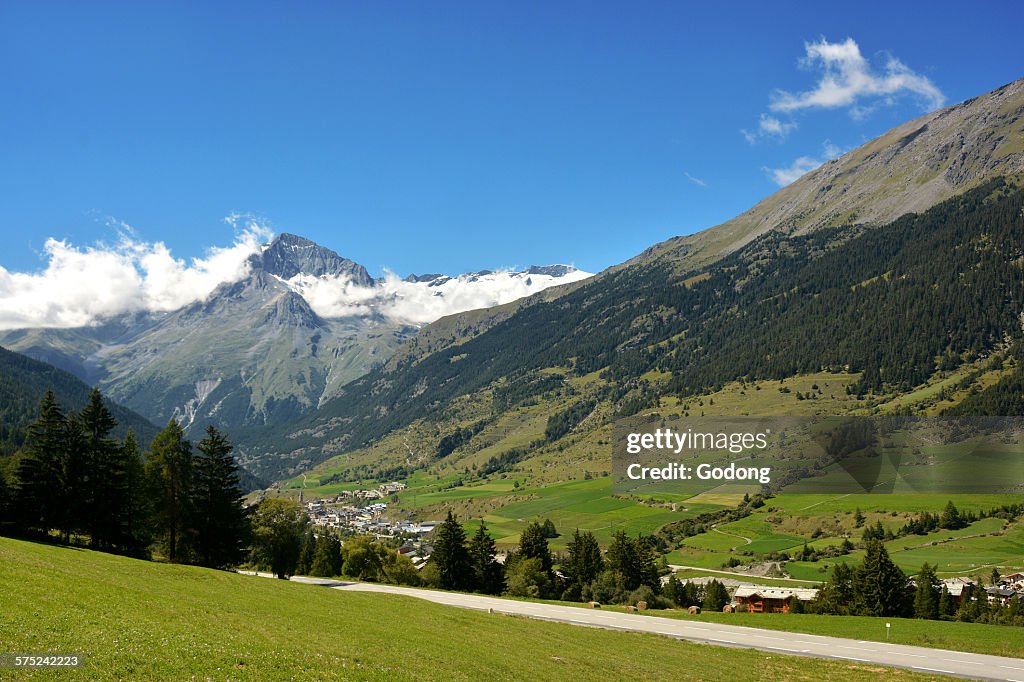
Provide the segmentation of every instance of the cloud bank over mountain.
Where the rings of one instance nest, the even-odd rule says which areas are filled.
[[[538,292],[551,286],[579,281],[592,275],[568,266],[553,266],[549,268],[533,268],[520,272],[510,271],[488,271],[460,275],[456,277],[438,276],[402,279],[390,272],[371,287],[358,286],[345,276],[320,278],[299,274],[285,282],[306,300],[317,314],[328,318],[379,314],[390,319],[417,325],[426,324],[446,315],[504,304]]]
[[[252,257],[265,251],[273,232],[253,220],[240,227],[236,220],[229,220],[236,228],[236,238],[231,246],[209,248],[204,256],[187,261],[175,257],[164,243],[138,240],[129,226],[124,226],[116,243],[80,247],[51,237],[44,246],[45,267],[37,272],[11,272],[0,266],[0,329],[81,327],[123,314],[169,312],[208,298],[220,284],[237,282],[249,275],[253,266]],[[564,265],[523,271],[482,272],[450,277],[439,275],[402,279],[391,273],[367,286],[344,274],[313,275],[301,272],[283,282],[305,298],[316,313],[324,318],[380,316],[407,324],[422,325],[449,314],[506,303],[556,285],[585,279],[589,274]]]
[[[220,283],[235,281],[245,276],[249,269],[248,260],[272,234],[267,228],[252,222],[237,231],[234,243],[230,246],[209,248],[204,257],[187,261],[174,257],[164,242],[148,242],[135,239],[130,230],[122,232],[116,243],[79,247],[62,240],[48,239],[44,247],[46,267],[34,273],[11,272],[0,266],[0,329],[31,327],[70,327],[83,326],[114,315],[137,312],[168,312],[207,297]]]

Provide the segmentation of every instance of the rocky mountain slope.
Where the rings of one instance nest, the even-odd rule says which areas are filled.
[[[572,281],[587,276],[571,267],[535,268],[520,273],[486,272],[450,277],[440,275],[374,280],[364,267],[306,239],[284,233],[250,258],[248,274],[239,281],[223,283],[207,298],[165,315],[131,315],[88,328],[16,330],[0,333],[0,345],[57,365],[160,424],[173,417],[189,427],[213,423],[230,432],[254,425],[281,423],[301,416],[338,394],[341,386],[389,360],[392,353],[440,311],[484,306],[522,296],[562,281]]]

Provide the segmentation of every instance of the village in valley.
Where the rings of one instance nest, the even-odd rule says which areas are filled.
[[[389,539],[403,541],[397,551],[401,554],[408,555],[417,569],[422,568],[429,561],[431,546],[422,539],[434,530],[440,521],[416,522],[404,519],[394,519],[386,515],[388,504],[385,500],[407,488],[407,484],[400,482],[387,482],[372,488],[343,491],[330,498],[322,498],[306,501],[301,491],[298,498],[312,525],[319,529],[333,529],[345,535],[371,535],[378,539]]]
[[[371,535],[378,539],[388,539],[400,542],[398,553],[408,555],[416,568],[421,569],[429,562],[431,551],[429,536],[441,522],[437,521],[415,521],[391,518],[387,514],[389,499],[407,488],[407,483],[394,481],[381,484],[374,488],[341,491],[332,497],[322,497],[307,501],[300,491],[299,500],[312,525],[320,529],[332,529],[346,535]],[[818,596],[818,587],[795,587],[757,584],[743,580],[743,574],[736,574],[735,578],[718,574],[714,576],[687,577],[680,580],[682,584],[691,583],[702,588],[714,580],[723,584],[729,594],[729,601],[723,608],[724,612],[775,613],[800,612]],[[972,580],[959,577],[941,579],[941,584],[957,608],[966,600],[976,597],[979,590],[984,590],[984,600],[1008,607],[1014,600],[1024,602],[1024,574],[1012,573],[1001,577],[998,583],[988,587],[981,587]],[[663,585],[668,582],[672,574],[668,572],[660,578]]]

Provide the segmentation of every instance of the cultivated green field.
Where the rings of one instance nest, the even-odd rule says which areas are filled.
[[[819,550],[840,545],[845,536],[857,543],[864,530],[854,522],[856,509],[860,509],[865,518],[864,526],[881,522],[883,527],[895,531],[922,511],[940,512],[947,501],[952,501],[962,511],[980,512],[1004,504],[1020,503],[1021,497],[1012,495],[940,495],[918,494],[868,495],[808,495],[784,494],[768,500],[766,505],[747,517],[733,522],[720,524],[707,532],[685,539],[682,547],[668,554],[668,563],[719,570],[732,556],[749,565],[764,561],[771,552],[798,553],[804,544]],[[1003,573],[1024,569],[1024,522],[1008,523],[1000,518],[986,518],[959,530],[939,530],[923,536],[911,535],[886,542],[886,548],[895,562],[908,574],[915,574],[925,562],[937,567],[940,577],[963,576],[988,576],[993,567]],[[836,562],[857,564],[862,552],[855,550],[848,555],[811,562],[786,561],[783,570],[793,578],[806,581],[825,581]],[[738,576],[756,582],[756,577]]]
[[[621,530],[631,535],[652,533],[665,524],[690,517],[719,507],[715,505],[678,503],[675,511],[669,506],[652,506],[633,499],[620,499],[612,496],[610,477],[584,481],[574,481],[521,490],[520,494],[531,499],[503,505],[483,516],[498,544],[510,546],[518,543],[519,532],[531,521],[550,518],[562,535],[549,542],[553,549],[563,549],[576,528],[592,531],[602,544],[608,543],[615,532]]]
[[[198,568],[151,563],[77,549],[52,547],[0,537],[0,652],[79,653],[86,657],[84,670],[4,672],[3,679],[160,680],[204,679],[219,680],[649,680],[875,680],[883,669],[841,662],[773,655],[761,652],[694,644],[656,636],[615,632],[460,610],[400,596],[346,593],[296,583],[250,577]],[[884,668],[888,679],[924,680],[940,678]]]

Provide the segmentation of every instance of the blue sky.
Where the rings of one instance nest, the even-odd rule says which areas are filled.
[[[47,3],[6,1],[0,7],[0,188],[0,222],[4,237],[0,266],[12,273],[46,268],[44,245],[50,236],[80,248],[118,239],[118,223],[130,224],[138,241],[164,242],[176,258],[190,259],[236,238],[224,216],[252,213],[273,230],[300,233],[366,265],[373,272],[449,272],[566,261],[592,272],[625,260],[655,242],[721,223],[773,192],[801,156],[806,167],[838,150],[849,149],[942,102],[952,104],[1024,76],[1018,33],[1024,14],[1017,3],[989,3],[982,13],[960,3],[849,3],[845,4],[622,2]],[[858,53],[879,91],[815,100],[828,64],[822,56],[844,47]],[[852,61],[830,61],[834,73]]]

